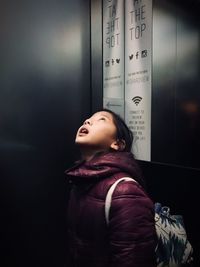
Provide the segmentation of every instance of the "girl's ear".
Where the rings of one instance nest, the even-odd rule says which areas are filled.
[[[125,140],[121,139],[123,140],[117,140],[113,142],[110,146],[113,150],[119,151],[123,151],[125,149],[126,145]]]

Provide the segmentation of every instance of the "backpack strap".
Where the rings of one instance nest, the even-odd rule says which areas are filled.
[[[109,223],[109,211],[111,206],[112,196],[115,189],[119,182],[120,183],[122,181],[133,181],[137,183],[137,181],[130,177],[123,177],[115,181],[109,189],[106,196],[105,203],[105,215],[107,226]]]

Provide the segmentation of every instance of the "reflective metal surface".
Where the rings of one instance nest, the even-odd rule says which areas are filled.
[[[172,1],[155,1],[154,11],[153,36],[153,82],[152,111],[152,161],[168,163],[187,167],[191,167],[200,169],[200,159],[197,154],[200,149],[199,133],[200,135],[200,82],[199,80],[200,74],[199,62],[200,58],[200,43],[199,39],[200,29],[200,22],[197,9],[198,5],[194,8],[192,3],[183,5]]]
[[[89,113],[91,108],[90,97],[90,5],[89,1],[31,1],[1,1],[0,6],[0,124],[0,185],[1,211],[0,228],[1,266],[63,266],[64,258],[64,170],[75,160],[76,152],[74,146],[74,135],[81,122]]]

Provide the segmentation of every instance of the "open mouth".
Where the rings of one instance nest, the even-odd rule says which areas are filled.
[[[80,135],[85,135],[89,133],[88,129],[87,129],[83,127],[83,128],[80,129],[79,134]]]

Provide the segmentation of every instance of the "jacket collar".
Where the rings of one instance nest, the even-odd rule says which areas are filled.
[[[103,154],[97,155],[89,161],[81,161],[77,162],[74,166],[66,170],[65,173],[69,179],[76,183],[90,183],[103,178],[122,172],[126,173],[132,177],[136,178],[141,179],[141,173],[132,153],[128,152],[111,152]]]

